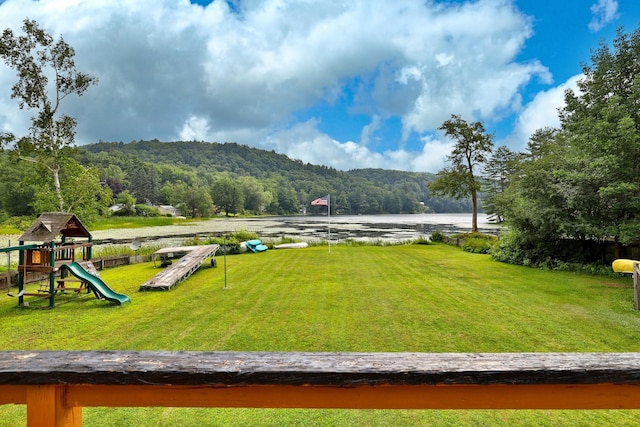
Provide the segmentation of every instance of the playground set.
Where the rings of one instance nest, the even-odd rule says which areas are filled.
[[[73,213],[51,212],[41,214],[31,227],[19,238],[19,245],[0,249],[0,253],[19,252],[17,286],[18,284],[18,306],[27,308],[29,304],[24,297],[35,297],[34,300],[48,300],[48,307],[53,308],[56,304],[56,297],[62,295],[88,293],[93,292],[96,298],[120,305],[131,300],[128,296],[115,292],[101,280],[91,261],[92,235]],[[34,273],[44,277],[37,290],[27,290],[26,278]],[[78,241],[74,239],[87,239],[84,241]],[[78,251],[81,257],[76,258]]]

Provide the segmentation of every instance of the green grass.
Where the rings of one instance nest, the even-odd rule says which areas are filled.
[[[227,289],[224,283],[223,259],[218,258],[218,268],[204,268],[170,292],[137,292],[139,285],[158,271],[149,263],[102,271],[101,276],[114,290],[128,294],[133,303],[119,307],[87,297],[65,303],[52,310],[26,310],[17,308],[15,298],[0,298],[0,349],[70,349],[298,351],[525,352],[637,351],[640,338],[640,314],[632,310],[633,298],[630,277],[615,279],[569,273],[544,271],[498,263],[485,255],[471,254],[446,245],[358,246],[336,246],[330,252],[322,246],[298,250],[274,250],[259,254],[227,256]],[[84,425],[189,426],[212,425],[365,425],[369,426],[416,425],[561,425],[636,425],[638,411],[381,411],[135,408],[84,408]],[[24,406],[0,406],[0,426],[24,425]]]
[[[131,256],[150,255],[160,249],[160,245],[146,244],[138,249],[132,249],[130,245],[109,245],[98,248],[94,248],[92,252],[92,259],[100,258],[104,258],[116,256]]]
[[[24,230],[22,230],[15,226],[9,225],[0,225],[0,236],[5,235],[17,235],[21,234]]]

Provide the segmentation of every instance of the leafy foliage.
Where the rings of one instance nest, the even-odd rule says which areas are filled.
[[[184,241],[183,244],[187,246],[195,245],[216,244],[221,245],[218,254],[232,255],[241,253],[241,243],[258,238],[257,234],[255,232],[251,232],[247,230],[238,230],[223,236],[211,236],[205,239],[197,237]]]
[[[244,195],[239,184],[230,178],[226,177],[223,177],[215,181],[211,189],[213,197],[219,207],[224,211],[226,216],[238,213],[244,204]]]
[[[592,54],[592,66],[583,66],[584,78],[578,84],[581,93],[577,94],[570,90],[565,95],[566,106],[561,113],[562,127],[567,134],[567,142],[573,151],[585,160],[579,170],[567,170],[567,175],[574,179],[573,188],[588,188],[593,195],[578,212],[583,234],[591,234],[597,237],[612,236],[626,243],[640,236],[640,162],[640,109],[640,27],[634,33],[627,34],[619,30],[612,49],[604,43]]]
[[[3,172],[0,176],[0,185],[2,189],[0,192],[0,209],[9,217],[34,215],[34,210],[32,205],[40,176],[37,171],[32,165],[25,162],[17,162],[5,153],[0,153],[0,167]]]
[[[478,209],[478,194],[481,189],[482,181],[479,176],[479,170],[485,163],[493,145],[491,135],[486,134],[484,127],[481,122],[468,123],[459,116],[453,114],[450,120],[445,121],[439,129],[445,131],[446,135],[456,141],[453,151],[447,158],[450,165],[439,172],[436,181],[430,184],[430,189],[436,194],[450,196],[457,199],[470,198],[472,206],[472,231],[478,231],[477,217]]]
[[[474,253],[482,254],[486,254],[490,252],[492,247],[492,242],[485,239],[477,238],[472,238],[470,239],[466,239],[462,245],[462,249],[467,252]]]
[[[502,199],[509,186],[512,177],[521,155],[512,151],[505,146],[499,146],[491,155],[485,165],[485,172],[483,208],[492,220],[496,222],[503,222],[505,217]]]
[[[492,199],[508,222],[512,233],[504,239],[493,253],[497,259],[512,262],[553,267],[558,264],[580,262],[592,257],[588,244],[609,239],[626,245],[640,237],[640,114],[638,108],[640,101],[640,28],[630,34],[619,31],[612,48],[603,43],[593,52],[591,65],[583,65],[584,78],[578,82],[579,93],[568,89],[565,95],[566,106],[560,111],[561,125],[559,129],[541,129],[533,134],[528,144],[528,151],[517,158],[507,177],[509,184],[505,191]],[[615,257],[619,257],[620,245],[616,245]]]
[[[313,213],[321,213],[323,209],[310,206],[311,200],[326,194],[332,194],[332,214],[359,214],[441,212],[467,212],[471,209],[468,201],[459,201],[446,197],[434,197],[426,185],[435,178],[433,174],[376,169],[367,169],[342,172],[328,167],[306,164],[283,155],[233,143],[211,143],[191,141],[165,142],[155,140],[126,143],[113,143],[101,142],[80,147],[78,159],[84,164],[100,166],[104,180],[117,195],[119,191],[129,190],[137,199],[158,203],[178,205],[186,199],[180,195],[199,187],[209,187],[213,204],[221,211],[231,213],[254,213],[287,214],[298,213],[301,206]],[[235,185],[224,185],[225,191],[215,194],[214,187],[218,181],[224,182],[230,179]],[[240,187],[241,193],[233,196],[236,185]]]
[[[421,245],[428,245],[432,243],[430,239],[426,236],[419,236],[419,237],[415,239],[412,243],[414,244]]]
[[[99,171],[95,168],[85,168],[70,157],[61,161],[62,168],[60,176],[60,188],[61,194],[65,201],[66,210],[73,212],[84,222],[90,224],[100,216],[106,215],[108,208],[112,203],[112,194],[110,190],[102,186],[99,179]],[[57,194],[51,183],[43,183],[31,183],[35,193],[30,204],[36,213],[54,211],[59,209]]]
[[[61,171],[74,146],[76,119],[60,112],[60,106],[63,99],[72,94],[81,95],[93,84],[97,83],[97,79],[76,70],[74,61],[75,51],[61,37],[58,41],[39,27],[36,21],[26,19],[22,24],[23,35],[15,35],[11,29],[4,30],[0,39],[0,57],[7,65],[15,70],[19,80],[12,87],[11,97],[18,100],[19,109],[31,109],[35,111],[35,115],[31,117],[31,124],[28,135],[18,137],[8,132],[0,133],[0,145],[10,147],[13,154],[19,158],[29,161],[49,171],[58,210],[62,211],[80,208],[78,204],[67,206],[61,182]],[[50,204],[42,199],[48,195],[40,193],[40,203]],[[54,75],[55,81],[49,86],[49,75]]]
[[[445,240],[445,235],[441,232],[437,230],[431,234],[430,240],[433,242],[441,243],[442,242]]]
[[[118,194],[116,201],[121,207],[118,211],[115,212],[116,215],[129,216],[135,215],[136,198],[126,189]]]

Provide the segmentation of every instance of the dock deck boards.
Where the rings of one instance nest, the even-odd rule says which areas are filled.
[[[174,286],[187,278],[199,268],[206,258],[214,256],[220,245],[205,245],[202,246],[175,248],[174,252],[189,251],[186,255],[170,265],[140,286],[139,291],[152,290],[169,290]]]

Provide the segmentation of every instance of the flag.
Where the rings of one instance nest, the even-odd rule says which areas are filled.
[[[327,206],[327,214],[328,222],[327,226],[328,234],[328,240],[329,254],[331,250],[331,236],[330,217],[331,213],[330,200],[330,196],[329,194],[325,196],[314,200],[311,203],[312,206]]]
[[[314,200],[311,203],[312,206],[328,206],[328,195]]]

